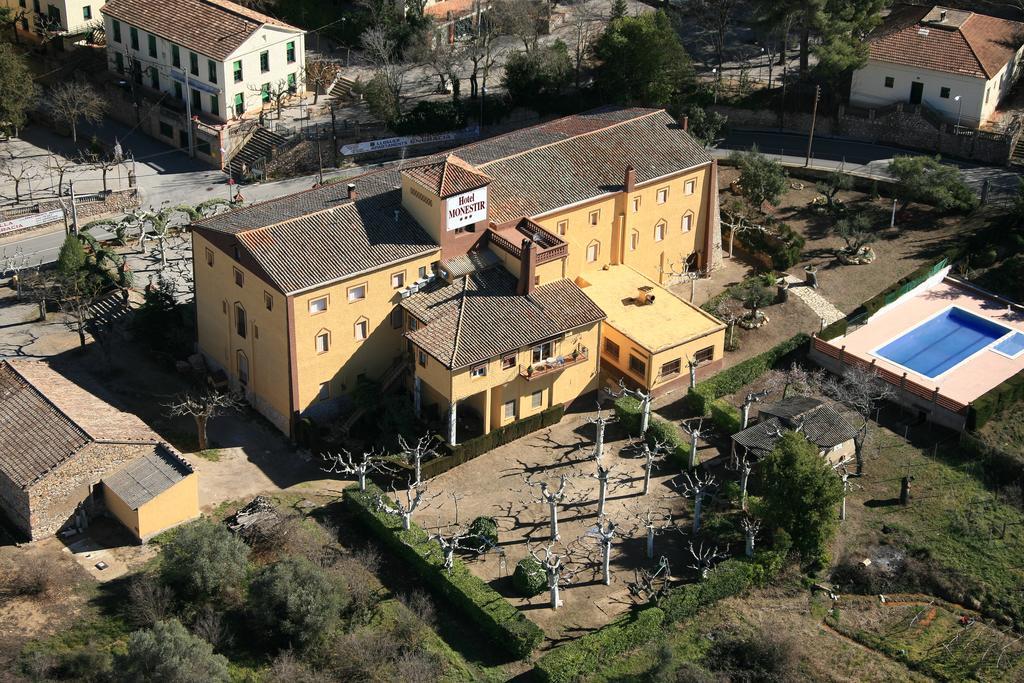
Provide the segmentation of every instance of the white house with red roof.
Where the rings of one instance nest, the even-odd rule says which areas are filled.
[[[1024,24],[973,12],[936,6],[897,6],[867,39],[869,58],[866,65],[853,73],[849,104],[867,108],[877,108],[898,103],[925,105],[951,121],[972,126],[983,125],[992,118],[998,104],[1009,92],[1020,72],[1020,63],[1024,49]]]

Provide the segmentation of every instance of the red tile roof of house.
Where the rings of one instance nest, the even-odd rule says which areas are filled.
[[[991,79],[1011,60],[1016,52],[1024,43],[1024,24],[981,14],[940,7],[897,6],[867,39],[870,59],[892,63],[986,79]]]
[[[450,154],[442,160],[403,169],[403,173],[430,189],[441,198],[446,198],[482,187],[492,181],[491,177],[481,172],[454,154]]]

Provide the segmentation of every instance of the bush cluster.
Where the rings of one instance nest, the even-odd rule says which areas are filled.
[[[490,640],[518,658],[526,658],[544,639],[544,632],[482,580],[471,573],[462,562],[456,560],[450,572],[443,569],[443,559],[437,544],[431,541],[427,533],[414,524],[409,531],[402,530],[400,519],[377,509],[376,501],[385,494],[378,486],[368,483],[366,492],[360,492],[355,485],[344,490],[344,500],[356,515],[381,542],[404,561],[406,567],[417,574],[430,586],[473,621]]]
[[[724,434],[731,435],[740,431],[742,422],[742,416],[740,410],[723,399],[716,399],[710,403],[710,413],[712,421]]]
[[[689,409],[701,415],[707,415],[712,412],[712,404],[716,399],[733,393],[752,382],[809,341],[808,335],[799,333],[764,352],[718,373],[705,381],[698,383],[695,389],[691,389],[686,398]]]
[[[517,592],[524,597],[533,597],[542,592],[547,586],[545,571],[539,562],[532,556],[528,556],[518,561],[512,577],[513,585]]]
[[[688,467],[690,448],[688,439],[678,426],[659,417],[652,412],[650,416],[648,427],[645,438],[649,444],[664,443],[669,450],[671,460],[679,467]],[[622,396],[615,401],[614,408],[618,420],[630,435],[635,435],[640,433],[641,417],[640,401],[630,396]]]
[[[771,232],[756,230],[749,230],[737,234],[736,241],[751,255],[775,270],[782,271],[789,269],[800,261],[802,250],[805,245],[805,238],[784,223],[774,223]]]

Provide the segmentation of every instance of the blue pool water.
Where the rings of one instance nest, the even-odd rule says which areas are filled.
[[[875,354],[930,378],[937,377],[962,361],[988,346],[1012,330],[984,318],[954,307],[912,329],[893,341],[878,349]]]
[[[1024,352],[1024,333],[1016,332],[996,345],[994,349],[1010,357],[1015,358]]]

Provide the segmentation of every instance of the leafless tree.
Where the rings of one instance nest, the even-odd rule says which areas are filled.
[[[685,473],[682,488],[683,496],[694,498],[694,506],[693,532],[696,536],[700,531],[704,498],[712,493],[717,488],[716,481],[713,475],[701,473]]]
[[[421,41],[416,45],[414,52],[415,61],[428,67],[438,79],[437,93],[447,93],[450,83],[453,93],[459,93],[458,83],[464,59],[463,48],[452,43],[446,37],[439,37],[432,31],[428,31],[423,34]]]
[[[0,175],[6,178],[13,184],[14,196],[13,198],[16,203],[20,203],[22,199],[21,189],[23,183],[27,183],[30,189],[28,194],[30,201],[32,197],[31,186],[31,182],[39,178],[40,176],[38,169],[34,164],[28,161],[21,161],[15,162],[12,155],[12,162],[0,165]]]
[[[634,449],[640,451],[644,457],[644,475],[642,491],[642,495],[646,496],[649,493],[651,477],[656,461],[663,459],[668,453],[666,442],[662,441],[657,441],[652,445],[646,439],[642,439],[631,444]]]
[[[453,568],[455,555],[456,551],[463,549],[461,542],[472,535],[467,529],[459,529],[452,533],[446,535],[439,532],[429,535],[430,540],[437,542],[441,550],[443,559],[443,567],[446,573],[450,574]]]
[[[721,219],[722,226],[729,229],[729,258],[734,257],[734,241],[737,234],[745,232],[770,232],[769,228],[763,224],[763,217],[745,198],[737,197],[729,201],[723,208]]]
[[[485,89],[490,71],[495,65],[501,53],[496,42],[498,35],[496,23],[485,15],[479,23],[477,31],[469,40],[462,53],[471,65],[469,76],[470,86],[470,97],[475,98],[480,95],[481,89]]]
[[[429,460],[438,455],[436,448],[438,437],[428,433],[419,438],[415,445],[410,445],[402,435],[398,435],[398,442],[402,452],[402,456],[414,470],[414,486],[422,483],[422,472],[421,468],[423,460]]]
[[[747,557],[753,557],[756,536],[760,529],[761,522],[755,518],[747,516],[742,519],[741,525],[745,533],[745,553]]]
[[[617,525],[612,521],[601,516],[597,526],[590,533],[597,541],[601,549],[602,580],[605,585],[610,585],[611,581],[610,566],[610,561],[613,544],[617,534]]]
[[[258,96],[263,104],[272,103],[275,114],[278,120],[280,120],[284,99],[291,95],[295,94],[297,88],[297,84],[290,84],[285,78],[281,78],[273,82],[262,84],[249,84],[248,89],[254,96]]]
[[[42,264],[42,259],[25,253],[21,246],[16,246],[10,253],[5,246],[0,254],[0,277],[6,277],[9,273],[15,286],[17,300],[21,300],[23,294],[24,278],[26,274],[38,271]],[[45,308],[43,306],[41,318],[45,318]]]
[[[643,599],[647,602],[656,604],[669,588],[672,580],[669,559],[662,555],[654,569],[645,569],[635,571],[635,579],[629,586],[629,594]]]
[[[538,0],[493,0],[488,14],[490,19],[496,23],[499,31],[503,34],[517,38],[523,43],[524,50],[528,53],[537,47],[543,21],[547,15],[547,9],[545,3]]]
[[[78,335],[81,349],[86,347],[86,333],[95,331],[96,304],[103,298],[103,287],[98,278],[91,277],[71,278],[56,277],[48,280],[48,291],[43,295],[56,301],[60,309],[65,327]]]
[[[749,392],[746,396],[741,406],[741,429],[746,429],[749,425],[750,409],[753,404],[768,396],[769,391],[766,389],[758,392]]]
[[[560,553],[555,551],[554,544],[551,543],[537,550],[528,547],[528,551],[541,567],[548,584],[551,608],[556,610],[564,604],[559,593],[565,583],[571,580],[580,569],[572,566],[572,557],[568,550],[564,550]]]
[[[241,400],[233,394],[225,393],[210,389],[203,389],[189,392],[178,396],[175,400],[165,406],[170,417],[189,416],[194,420],[197,433],[198,451],[208,450],[207,426],[210,419],[227,412],[240,409],[242,405]]]
[[[849,458],[844,458],[833,465],[833,469],[841,479],[843,487],[843,494],[840,506],[839,517],[840,521],[845,521],[847,516],[847,496],[849,491],[855,487],[854,483],[850,481],[851,476],[855,476],[850,472],[849,465],[851,461]]]
[[[637,400],[640,404],[641,423],[640,424],[640,437],[642,438],[646,433],[649,425],[651,410],[652,396],[650,392],[641,389],[631,390],[625,385],[624,380],[619,378],[619,392],[614,392],[607,388],[606,391],[611,397],[616,399],[624,396],[628,396]]]
[[[589,420],[589,424],[593,424],[596,426],[595,435],[594,450],[592,456],[594,459],[599,461],[603,458],[604,452],[604,439],[606,426],[616,421],[615,418],[605,418],[599,407],[596,417]]]
[[[703,273],[695,266],[695,256],[691,255],[690,257],[682,256],[678,262],[669,262],[668,267],[659,269],[663,275],[667,276],[670,282],[680,282],[687,281],[691,284],[689,301],[693,303],[696,296],[696,283],[703,277]]]
[[[881,402],[892,398],[896,395],[892,387],[873,371],[859,367],[846,367],[841,377],[827,376],[822,386],[823,393],[854,410],[861,420],[854,439],[856,463],[856,473],[859,477],[863,472],[864,460],[864,446],[868,435],[872,415]]]
[[[528,487],[538,489],[532,502],[544,503],[548,505],[550,518],[550,538],[552,542],[559,540],[558,517],[558,507],[565,502],[569,494],[568,488],[569,476],[563,473],[559,478],[559,484],[557,489],[551,488],[547,481],[534,481],[530,475],[524,475],[524,481]]]
[[[400,60],[396,43],[382,26],[377,25],[365,31],[361,37],[361,42],[368,58],[374,66],[376,76],[381,78],[388,91],[393,97],[397,104],[400,100],[407,68]]]
[[[724,54],[728,33],[734,21],[734,14],[739,5],[738,0],[696,0],[696,4],[698,22],[710,32],[717,60],[717,73],[721,75],[724,61]]]
[[[78,161],[81,164],[90,166],[101,172],[102,183],[104,192],[108,191],[108,176],[110,172],[122,164],[122,160],[118,159],[114,156],[92,151],[85,151],[80,154]]]
[[[106,108],[106,101],[90,84],[79,82],[62,82],[52,88],[46,100],[47,107],[53,117],[58,121],[70,125],[73,141],[77,143],[78,126],[80,122],[99,123],[103,118]]]
[[[630,510],[639,527],[644,530],[646,539],[646,554],[648,559],[654,559],[655,536],[665,529],[673,527],[671,513],[665,510],[655,510],[650,507],[635,506]]]
[[[603,17],[593,9],[593,4],[583,2],[574,5],[571,22],[573,41],[573,60],[575,85],[578,89],[580,85],[583,66],[589,54],[592,41],[601,33]]]
[[[314,97],[313,104],[316,105],[321,94],[326,94],[328,87],[334,82],[340,71],[340,67],[332,61],[320,59],[308,59],[306,63],[304,72],[306,84],[312,88]]]
[[[820,369],[809,370],[793,361],[790,368],[783,370],[771,370],[766,376],[764,384],[765,390],[772,394],[781,392],[782,399],[786,399],[791,388],[800,395],[821,392],[825,379],[824,371]]]
[[[729,466],[740,475],[741,502],[741,509],[745,512],[748,507],[748,487],[749,477],[757,460],[745,447],[742,454],[734,453]]]
[[[57,179],[56,196],[63,196],[64,179],[68,172],[76,166],[74,161],[60,155],[50,153],[48,160],[48,167],[52,172],[56,174]]]
[[[393,500],[379,496],[377,500],[377,508],[385,513],[401,517],[403,530],[410,530],[412,518],[417,509],[437,495],[427,496],[427,489],[423,483],[409,481],[405,493],[405,503],[400,500],[398,492],[392,487]]]
[[[360,492],[366,490],[366,481],[368,474],[375,472],[384,473],[395,472],[394,468],[388,466],[385,451],[365,450],[357,460],[347,449],[342,449],[339,453],[326,455],[328,465],[322,469],[326,472],[331,473],[356,475]]]
[[[726,553],[720,552],[718,546],[710,547],[705,547],[702,541],[695,550],[692,540],[689,545],[689,551],[695,562],[689,566],[696,571],[701,580],[706,579],[711,569],[716,562],[727,557]]]
[[[698,444],[702,434],[703,417],[698,417],[683,421],[682,426],[683,430],[690,436],[690,443],[688,468],[692,470],[698,465]]]

